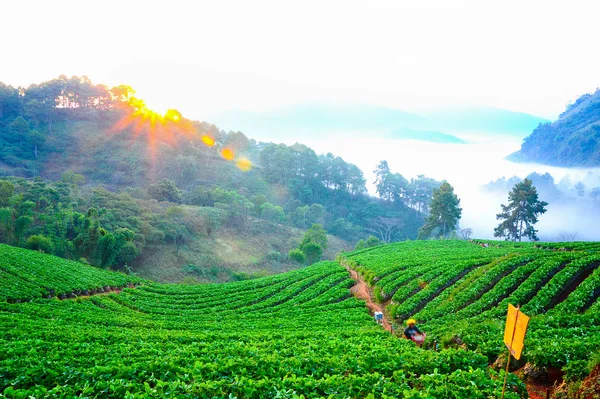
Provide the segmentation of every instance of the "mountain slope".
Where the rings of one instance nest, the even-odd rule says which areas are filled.
[[[600,166],[600,89],[593,94],[587,94],[581,97],[574,103],[570,105],[567,109],[555,122],[540,125],[524,141],[520,151],[510,155],[507,159],[518,162],[532,162],[558,166],[572,167],[583,166]]]

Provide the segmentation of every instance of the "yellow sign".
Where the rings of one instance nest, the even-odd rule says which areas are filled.
[[[504,336],[504,341],[512,356],[517,359],[520,359],[524,344],[525,335],[527,330],[528,324],[530,318],[523,313],[517,308],[510,304],[509,304],[506,324]]]

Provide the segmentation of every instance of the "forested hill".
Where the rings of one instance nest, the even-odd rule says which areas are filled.
[[[521,162],[533,162],[557,166],[575,167],[580,166],[600,166],[600,89],[593,94],[586,94],[577,99],[574,103],[569,105],[555,122],[539,125],[530,136],[525,139],[522,145],[521,150],[509,156],[510,160]]]
[[[319,155],[306,146],[256,142],[240,132],[225,132],[207,123],[188,120],[174,109],[161,116],[147,108],[128,85],[108,88],[83,77],[62,77],[25,88],[15,88],[0,83],[0,242],[37,249],[100,266],[122,268],[128,265],[150,277],[170,281],[180,281],[185,278],[228,280],[247,270],[273,271],[296,267],[286,254],[301,243],[304,230],[318,223],[329,233],[328,245],[322,245],[326,257],[333,257],[336,251],[353,247],[356,242],[374,235],[385,241],[415,238],[427,212],[432,192],[440,183],[423,176],[410,180],[390,171],[385,161],[377,167],[379,199],[367,194],[366,181],[360,169],[331,154]],[[148,270],[155,265],[169,270]]]

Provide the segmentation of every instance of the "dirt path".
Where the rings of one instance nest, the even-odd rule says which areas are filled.
[[[387,331],[393,334],[393,330],[392,326],[387,319],[384,310],[381,305],[377,304],[372,300],[372,296],[370,292],[366,283],[356,271],[351,269],[347,267],[351,277],[356,283],[350,290],[353,295],[358,299],[365,301],[367,307],[372,315],[377,311],[384,313],[382,327]]]
[[[77,295],[74,293],[69,294],[74,296],[68,296],[64,298],[58,298],[61,300],[75,300],[79,298],[89,298],[95,296],[107,295],[113,293],[118,293],[122,292],[124,288],[130,288],[134,289],[138,286],[134,285],[126,285],[128,286],[120,287],[108,287],[104,289],[106,290],[102,292],[90,293],[87,295],[81,294],[83,295]]]

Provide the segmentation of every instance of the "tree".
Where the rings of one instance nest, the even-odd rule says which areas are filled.
[[[434,190],[431,203],[430,213],[426,220],[424,225],[419,230],[418,236],[420,239],[429,238],[434,233],[444,236],[454,231],[461,216],[462,210],[459,206],[461,201],[454,192],[454,188],[448,183],[444,181],[438,189]]]
[[[365,243],[367,247],[371,247],[378,246],[382,244],[380,240],[377,237],[373,236],[369,236]]]
[[[298,248],[305,254],[307,263],[310,264],[314,263],[321,259],[323,252],[327,247],[327,241],[326,232],[320,224],[313,224],[305,233],[303,240]]]
[[[148,189],[148,194],[152,197],[158,201],[167,201],[176,203],[180,203],[181,199],[181,193],[173,181],[166,179],[164,179],[152,185]]]
[[[386,243],[390,243],[394,235],[399,229],[403,227],[403,220],[399,218],[393,217],[386,217],[380,216],[370,220],[370,224],[367,230],[374,233],[378,235],[380,239]]]
[[[291,260],[302,264],[306,262],[306,256],[303,251],[297,248],[290,250],[288,254],[288,258]]]
[[[27,141],[33,145],[34,149],[34,155],[36,159],[38,156],[38,148],[43,144],[46,142],[46,138],[43,134],[36,130],[32,130],[28,133],[27,140]]]
[[[28,249],[44,252],[48,254],[52,254],[54,250],[54,245],[50,239],[42,235],[31,235],[27,240],[24,246]]]
[[[538,215],[545,213],[548,203],[543,201],[538,201],[538,193],[531,180],[526,179],[515,185],[509,194],[509,201],[508,206],[501,204],[502,212],[496,215],[496,219],[504,221],[499,226],[494,229],[494,237],[506,237],[506,240],[521,241],[524,236],[534,241],[538,241],[537,232],[532,226],[538,221]]]
[[[310,241],[310,242],[304,244],[301,248],[306,257],[306,262],[310,265],[320,260],[322,256],[323,252],[323,248],[318,244],[314,242]]]
[[[4,207],[9,205],[10,203],[10,199],[13,195],[15,190],[15,187],[13,183],[7,181],[1,180],[0,183],[0,207]]]
[[[315,243],[323,248],[323,250],[327,249],[327,239],[326,234],[328,233],[324,230],[322,225],[318,224],[313,224],[305,233],[303,240],[300,246],[301,250],[306,243],[313,242]]]
[[[19,146],[22,147],[23,141],[29,136],[30,130],[29,123],[23,118],[19,116],[13,121],[8,125],[8,130],[13,136],[17,138],[19,142]]]
[[[592,199],[593,198],[595,202],[600,196],[600,187],[594,187],[591,191],[589,195]]]
[[[65,171],[61,176],[61,181],[65,182],[70,184],[79,186],[85,184],[85,177],[72,171]]]
[[[361,250],[367,248],[366,242],[362,239],[360,239],[357,243],[354,248],[354,252],[355,251]]]
[[[382,160],[377,166],[375,171],[374,171],[376,178],[375,180],[376,190],[380,197],[384,199],[391,200],[392,198],[393,191],[390,180],[391,173],[390,169],[386,160]]]
[[[563,231],[559,233],[558,233],[556,237],[556,240],[560,242],[568,242],[577,241],[580,237],[579,233],[571,231]]]
[[[574,187],[578,194],[578,196],[583,197],[585,194],[585,185],[580,180]]]
[[[461,237],[465,240],[469,240],[473,232],[474,231],[470,228],[464,228],[459,231],[461,235]]]
[[[412,178],[407,188],[409,199],[409,205],[418,211],[429,215],[429,208],[433,192],[437,188],[441,185],[441,183],[431,178],[429,178],[423,175],[419,175],[416,179]]]

